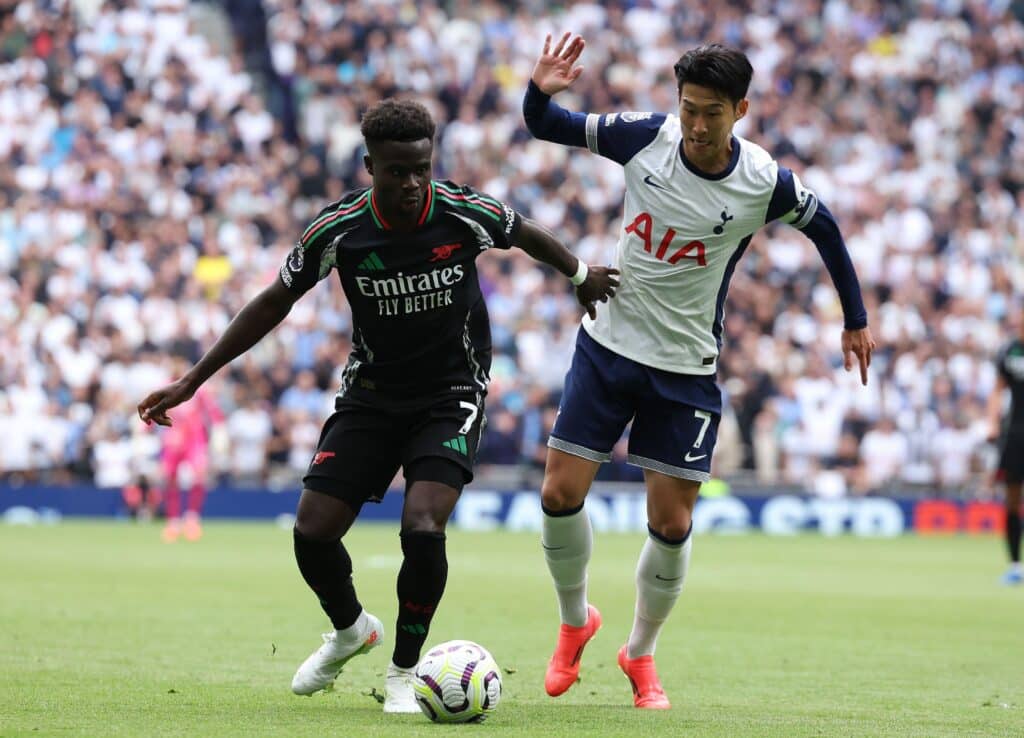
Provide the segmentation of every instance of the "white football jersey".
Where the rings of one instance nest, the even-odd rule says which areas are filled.
[[[733,156],[726,170],[714,176],[701,173],[682,156],[680,120],[673,115],[628,112],[586,116],[586,145],[591,151],[624,164],[626,194],[615,265],[621,272],[621,285],[614,298],[599,306],[597,320],[584,317],[583,327],[598,342],[621,355],[650,366],[677,373],[710,375],[716,371],[721,339],[724,303],[731,274],[756,230],[777,217],[800,228],[810,222],[817,208],[817,200],[788,169],[781,167],[764,149],[745,139],[733,137]]]

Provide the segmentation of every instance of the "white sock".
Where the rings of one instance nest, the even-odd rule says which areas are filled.
[[[592,548],[592,529],[586,510],[582,508],[573,514],[554,516],[545,512],[543,516],[542,541],[546,561],[554,583],[559,604],[561,621],[566,624],[578,627],[585,625],[587,620],[587,570]]]
[[[670,545],[649,535],[640,554],[636,574],[637,593],[634,622],[627,646],[627,657],[632,659],[641,656],[654,654],[657,638],[662,628],[682,590],[689,564],[692,545],[692,535],[688,534],[685,542],[679,545]]]
[[[336,630],[336,642],[342,644],[352,644],[364,641],[371,626],[371,625],[364,608],[360,613],[355,622],[350,626],[344,629]]]

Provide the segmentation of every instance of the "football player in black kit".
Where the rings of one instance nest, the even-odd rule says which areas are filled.
[[[1005,484],[1006,523],[1005,532],[1010,562],[1010,567],[1003,577],[1003,583],[1009,585],[1020,585],[1024,579],[1020,558],[1021,536],[1021,512],[1022,484],[1024,480],[1024,315],[1017,315],[1017,336],[1000,353],[997,359],[997,377],[995,390],[989,397],[988,405],[989,435],[990,440],[1002,439],[997,477]],[[1005,389],[1010,390],[1010,407],[1002,430],[1000,425]]]
[[[338,273],[353,315],[352,349],[335,403],[305,477],[294,528],[294,550],[299,569],[334,626],[321,647],[300,666],[292,682],[293,692],[309,695],[332,684],[346,661],[381,644],[384,634],[380,620],[363,609],[353,588],[351,559],[341,540],[367,501],[380,501],[401,466],[406,482],[400,537],[404,559],[396,582],[399,604],[394,649],[385,684],[384,712],[417,712],[410,679],[446,583],[445,526],[463,487],[470,479],[484,423],[484,403],[491,357],[489,320],[474,261],[487,249],[517,247],[569,277],[579,301],[589,313],[615,293],[617,270],[582,263],[545,229],[492,198],[469,187],[430,178],[435,125],[426,108],[412,101],[384,100],[365,113],[361,126],[368,153],[364,160],[373,187],[351,192],[319,213],[287,257],[277,280],[247,304],[199,362],[177,381],[147,396],[137,407],[142,420],[169,426],[168,410],[188,399],[217,370],[250,348],[287,316],[295,300],[334,270]]]

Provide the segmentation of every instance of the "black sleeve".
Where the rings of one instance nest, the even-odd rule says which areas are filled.
[[[481,251],[491,248],[507,249],[515,244],[523,219],[514,209],[498,200],[465,185],[459,186],[449,182],[436,182],[436,191],[438,200],[450,209],[453,215],[464,221],[474,233],[477,245]]]
[[[291,291],[302,294],[309,290],[319,281],[328,275],[337,264],[336,255],[336,240],[339,234],[339,229],[346,230],[343,226],[349,211],[355,211],[367,197],[365,193],[352,204],[344,199],[327,207],[307,226],[299,240],[289,253],[279,272],[280,281]]]

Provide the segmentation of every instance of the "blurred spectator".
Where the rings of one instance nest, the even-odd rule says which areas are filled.
[[[317,387],[315,374],[309,370],[302,370],[295,376],[294,383],[281,394],[280,405],[283,409],[316,419],[322,419],[326,417],[330,407],[324,392]]]
[[[233,481],[243,484],[262,483],[266,481],[269,445],[273,430],[271,419],[266,403],[251,388],[239,387],[235,393],[243,397],[237,408],[233,410],[227,418],[226,427],[230,444],[231,463],[228,471]]]
[[[514,465],[518,463],[520,452],[520,431],[518,425],[517,416],[505,408],[500,408],[496,411],[488,412],[487,421],[486,442],[481,445],[478,461],[479,465]]]
[[[876,427],[867,432],[861,442],[860,451],[861,472],[866,488],[873,491],[884,490],[887,485],[899,482],[903,470],[909,460],[909,445],[906,437],[897,431],[895,423],[889,416],[882,416]]]
[[[269,281],[305,223],[346,189],[367,186],[358,127],[360,112],[382,96],[403,95],[423,100],[439,120],[435,177],[474,182],[554,230],[588,261],[611,261],[621,224],[622,169],[601,159],[554,150],[526,136],[519,111],[525,84],[544,34],[569,29],[587,33],[586,74],[567,107],[595,111],[676,109],[674,82],[662,71],[697,43],[716,39],[744,47],[755,65],[751,112],[737,128],[798,168],[833,210],[847,237],[879,344],[867,391],[840,369],[840,308],[809,242],[787,227],[761,231],[736,268],[726,309],[720,377],[736,416],[738,460],[715,470],[724,475],[816,487],[826,495],[901,486],[969,492],[978,480],[977,425],[996,380],[990,359],[1000,344],[999,323],[1024,303],[1024,14],[1019,3],[850,0],[759,0],[751,3],[579,2],[424,0],[234,0],[218,5],[171,0],[78,3],[26,0],[0,8],[0,299],[0,476],[61,482],[85,476],[105,487],[136,483],[140,458],[133,407],[165,372],[164,354],[199,357],[253,292]],[[230,447],[214,466],[241,480],[294,486],[337,387],[352,328],[348,307],[337,288],[307,296],[277,332],[224,372],[214,390],[228,417]],[[578,309],[565,281],[513,251],[480,260],[481,281],[491,314],[494,349],[486,466],[538,470],[578,324]]]

